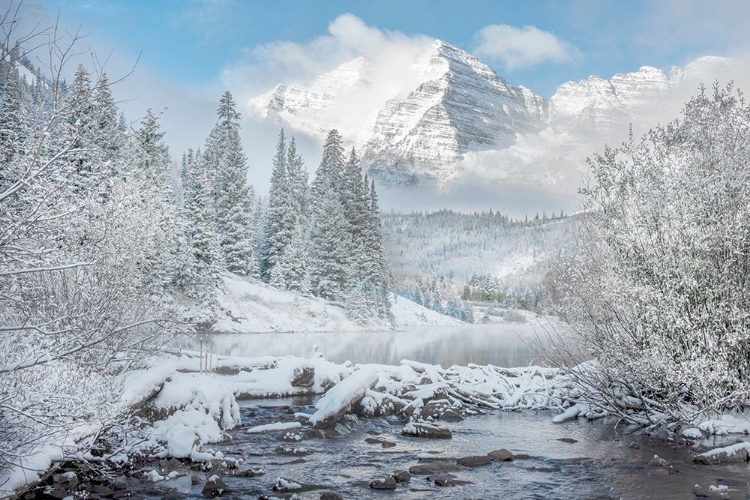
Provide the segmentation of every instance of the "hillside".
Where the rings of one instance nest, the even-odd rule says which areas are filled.
[[[215,313],[217,318],[211,329],[217,332],[247,333],[286,332],[343,332],[392,329],[389,325],[384,324],[358,325],[347,318],[345,310],[322,299],[281,290],[251,279],[226,273],[223,277],[223,284],[217,298],[218,307]],[[444,326],[459,325],[463,322],[428,309],[399,296],[393,303],[392,309],[395,320],[394,328],[399,328],[419,326]],[[200,320],[205,317],[206,311],[189,302],[186,317]]]

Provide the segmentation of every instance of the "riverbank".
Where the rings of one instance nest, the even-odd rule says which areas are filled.
[[[127,417],[116,425],[98,429],[74,449],[71,444],[37,472],[41,475],[51,466],[60,466],[31,493],[55,496],[120,497],[137,490],[141,495],[183,497],[229,493],[263,496],[315,498],[330,488],[357,498],[369,495],[371,481],[380,487],[408,490],[411,497],[422,498],[437,487],[477,485],[484,492],[491,482],[477,469],[518,469],[519,474],[558,474],[587,462],[592,475],[605,457],[557,457],[557,452],[518,444],[520,439],[537,439],[544,427],[550,440],[545,445],[562,449],[583,441],[602,439],[602,429],[614,429],[615,421],[605,421],[587,430],[580,425],[604,415],[577,406],[578,390],[568,376],[558,369],[538,367],[507,369],[489,365],[453,366],[449,368],[409,361],[396,365],[333,363],[322,358],[276,357],[246,358],[216,356],[210,373],[202,373],[198,354],[189,352],[151,360],[148,365],[124,375],[123,408],[128,408]],[[666,475],[685,474],[685,467],[650,461],[637,466]],[[408,484],[394,483],[387,477],[403,469],[418,478]],[[505,447],[515,459],[512,466],[487,454]],[[517,415],[516,427],[503,428],[501,422],[509,415]],[[583,417],[555,427],[556,416]],[[675,445],[689,441],[671,436]],[[318,468],[329,471],[322,482]],[[582,461],[559,462],[573,458],[587,458]],[[747,467],[738,458],[734,467]],[[295,398],[280,402],[266,398]],[[559,412],[565,408],[576,408],[575,412]],[[718,439],[711,444],[732,444]],[[727,467],[713,464],[702,467]],[[516,414],[512,410],[531,411]]]

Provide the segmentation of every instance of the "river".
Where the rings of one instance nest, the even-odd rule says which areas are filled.
[[[244,496],[269,495],[276,478],[282,477],[303,483],[321,485],[341,493],[344,498],[382,498],[390,493],[371,490],[368,483],[419,463],[417,454],[431,450],[439,459],[484,454],[502,447],[531,458],[451,472],[465,485],[444,488],[415,474],[409,483],[402,484],[390,495],[401,499],[464,498],[499,499],[678,499],[701,498],[749,498],[750,466],[743,464],[696,466],[691,459],[698,446],[650,435],[621,425],[611,418],[589,422],[582,419],[562,424],[552,424],[553,411],[506,412],[495,411],[458,422],[444,423],[454,432],[452,440],[427,440],[400,436],[403,424],[398,418],[348,419],[335,438],[305,440],[292,446],[304,448],[309,454],[303,457],[278,455],[276,435],[247,435],[244,427],[277,421],[295,412],[313,413],[314,398],[241,401],[243,428],[232,432],[232,441],[219,447],[229,456],[243,456],[246,464],[263,465],[267,474],[254,478],[226,477],[227,485]],[[226,355],[249,356],[323,353],[327,359],[338,362],[397,364],[402,358],[446,366],[469,363],[520,366],[544,362],[533,345],[539,329],[527,324],[421,328],[395,332],[303,334],[299,333],[253,334],[213,334],[213,352]],[[198,496],[202,486],[191,486],[186,478],[171,483],[186,496]],[[384,450],[364,441],[376,434],[397,444]],[[702,448],[736,442],[738,437],[726,437],[700,443]],[[200,340],[183,338],[176,344],[183,349],[198,349]],[[667,460],[669,467],[649,465],[655,454]],[[318,499],[320,490],[301,493],[300,498]],[[723,495],[710,492],[709,487],[728,486]]]

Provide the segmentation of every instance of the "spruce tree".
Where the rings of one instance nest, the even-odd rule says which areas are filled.
[[[221,268],[220,254],[215,229],[215,215],[212,197],[212,187],[206,164],[205,158],[198,152],[193,163],[189,166],[188,185],[186,191],[186,204],[185,208],[186,216],[187,242],[190,252],[189,268],[187,273],[189,283],[187,292],[195,298],[201,300],[209,300],[213,298],[215,289],[218,282]]]
[[[313,293],[328,300],[341,300],[347,288],[348,280],[349,247],[346,242],[348,238],[346,217],[339,192],[330,184],[318,200],[318,209],[311,241],[312,249],[311,282]]]
[[[301,156],[297,153],[295,137],[292,137],[287,148],[287,169],[289,180],[291,187],[291,202],[295,218],[295,223],[306,225],[309,219],[309,197],[308,174]]]
[[[345,155],[343,147],[343,139],[337,130],[333,129],[328,134],[323,147],[323,153],[321,161],[316,171],[314,180],[311,187],[311,202],[313,211],[316,212],[319,206],[317,201],[321,199],[328,187],[332,186],[340,192],[342,188],[342,179],[345,163]]]
[[[270,184],[266,225],[266,259],[262,267],[263,278],[268,282],[271,278],[271,270],[276,266],[284,252],[291,242],[295,223],[295,215],[292,204],[292,183],[287,166],[288,155],[285,136],[282,128],[277,143],[277,150],[273,160],[273,167]]]
[[[208,142],[211,143],[209,154],[206,158],[206,165],[209,176],[214,178],[214,196],[217,230],[220,237],[220,247],[226,269],[237,274],[245,275],[249,273],[252,256],[252,204],[253,192],[247,181],[248,167],[240,136],[240,115],[236,110],[231,93],[225,92],[221,97],[217,113],[218,121],[213,130]]]

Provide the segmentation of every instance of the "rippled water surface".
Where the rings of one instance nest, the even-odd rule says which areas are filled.
[[[729,491],[709,498],[749,498],[750,467],[745,464],[698,466],[691,461],[697,448],[632,431],[609,419],[552,424],[553,412],[494,412],[444,424],[454,432],[452,440],[428,440],[400,436],[404,423],[396,418],[358,419],[352,416],[338,426],[337,437],[311,438],[288,446],[305,448],[310,454],[300,457],[277,454],[277,434],[249,435],[244,431],[248,426],[281,421],[296,412],[314,412],[312,398],[287,399],[242,401],[243,427],[232,431],[232,441],[219,447],[229,456],[244,458],[243,467],[262,464],[267,474],[256,478],[227,477],[225,482],[244,498],[273,494],[272,487],[278,476],[336,491],[346,498],[464,499],[702,499],[710,486],[726,485]],[[399,332],[295,334],[216,334],[212,336],[214,353],[241,356],[276,355],[310,355],[315,347],[329,360],[340,362],[397,364],[403,358],[445,366],[470,363],[521,366],[544,361],[531,344],[540,329],[528,324],[478,326],[422,328]],[[482,455],[501,447],[533,458],[486,465],[452,473],[466,485],[441,488],[424,476],[413,476],[409,483],[399,484],[395,491],[385,492],[371,490],[368,483],[420,463],[418,453],[433,450],[439,458],[450,460],[469,455]],[[199,496],[202,486],[191,486],[185,477],[171,485],[188,496]],[[397,443],[387,450],[364,441],[376,433]],[[739,437],[728,437],[702,443],[703,448],[735,442]],[[178,347],[198,350],[198,339],[181,338]],[[654,454],[668,460],[670,467],[648,466]],[[319,499],[320,489],[300,494],[302,499]]]

